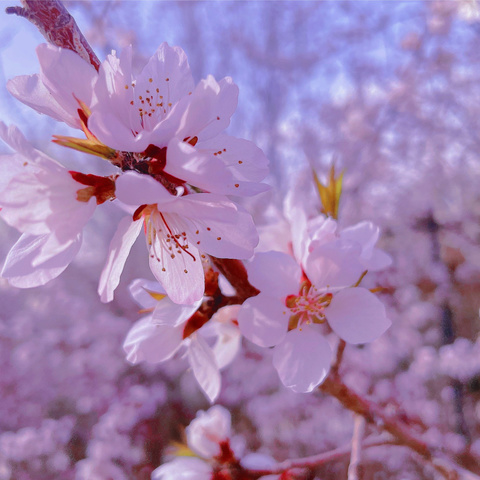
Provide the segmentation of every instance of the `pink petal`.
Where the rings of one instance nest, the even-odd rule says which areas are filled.
[[[248,140],[239,138],[224,134],[220,134],[211,139],[199,142],[196,145],[197,150],[203,151],[218,152],[217,157],[227,166],[235,172],[235,177],[241,180],[251,182],[260,182],[268,175],[269,171],[268,166],[269,162],[263,151],[252,142]]]
[[[365,268],[360,262],[360,251],[358,246],[347,246],[343,245],[339,242],[331,242],[317,247],[308,255],[305,264],[305,269],[308,277],[315,286],[319,289],[323,287],[346,287],[354,285],[359,279]]]
[[[152,480],[212,480],[213,472],[212,467],[206,462],[198,458],[186,457],[180,457],[182,458],[177,458],[170,462],[163,464],[152,472]]]
[[[212,348],[218,367],[221,370],[232,362],[241,347],[241,340],[242,336],[237,323],[236,324],[241,305],[232,305],[223,307],[214,314],[210,321],[199,330],[199,334],[208,338],[213,336],[216,340]]]
[[[202,303],[202,299],[196,302],[192,305],[185,305],[174,303],[170,298],[166,297],[156,303],[156,306],[152,314],[152,323],[162,325],[166,325],[174,327],[177,326],[182,325],[195,313]]]
[[[135,279],[129,286],[129,290],[131,295],[136,302],[143,308],[149,309],[153,308],[157,305],[158,301],[148,292],[152,292],[162,294],[166,294],[163,288],[158,282],[149,281],[145,279]]]
[[[251,215],[242,208],[222,196],[210,194],[194,194],[179,198],[177,202],[161,205],[161,210],[174,213],[185,218],[185,228],[189,236],[190,245],[195,245],[195,247],[204,252],[220,258],[235,258],[239,259],[248,258],[253,255],[253,249],[258,243],[258,236]]]
[[[151,363],[158,363],[163,362],[171,358],[179,348],[182,342],[182,337],[183,329],[178,327],[161,326],[152,324],[150,317],[145,317],[135,323],[128,333],[124,342],[123,347],[127,355],[127,360],[131,363],[135,364],[144,361]]]
[[[58,103],[64,110],[67,114],[74,118],[78,116],[77,111],[79,107],[77,99],[83,101],[87,106],[91,106],[93,91],[93,86],[98,77],[97,71],[77,54],[70,50],[61,48],[48,44],[42,44],[37,47],[37,53],[41,69],[40,78],[43,83]]]
[[[369,255],[374,246],[378,240],[379,236],[379,227],[370,222],[364,221],[347,228],[341,231],[340,236],[342,240],[346,240],[353,243],[356,242],[361,245],[363,251]]]
[[[380,336],[390,327],[391,323],[386,316],[385,308],[381,301],[373,294],[365,288],[358,287],[343,290],[334,295],[332,301],[325,312],[328,322],[335,333],[348,343],[359,344],[371,342]]]
[[[238,97],[238,88],[233,82],[231,78],[227,77],[218,82],[210,75],[206,79],[201,81],[194,90],[191,96],[191,101],[182,120],[183,126],[178,130],[176,137],[181,138],[192,137],[196,136],[201,141],[206,140],[215,136],[227,128],[230,122],[230,118],[236,109]]]
[[[141,90],[149,89],[149,79],[152,78],[155,86],[159,88],[158,94],[172,104],[176,104],[181,98],[189,95],[194,90],[194,83],[193,79],[185,52],[179,47],[171,47],[164,41],[158,48],[155,54],[149,60],[143,69],[137,80],[137,84]]]
[[[276,369],[283,384],[298,393],[305,393],[310,392],[324,380],[329,371],[332,358],[332,352],[329,344],[326,339],[310,326],[304,326],[289,332],[281,343],[274,348],[273,364]]]
[[[202,299],[204,292],[204,272],[200,255],[197,249],[191,246],[188,250],[190,254],[174,252],[174,258],[171,257],[170,252],[166,252],[156,255],[153,248],[150,248],[149,261],[150,269],[157,280],[162,285],[169,297],[174,303],[190,305]],[[162,252],[162,248],[158,235],[154,242],[155,252]]]
[[[198,411],[196,417],[185,430],[187,438],[187,444],[196,454],[204,458],[209,459],[217,456],[221,454],[220,444],[230,438],[231,432],[231,416],[229,411],[225,408],[219,405],[214,405],[206,411]]]
[[[32,108],[38,112],[49,116],[59,121],[63,121],[74,128],[80,128],[80,123],[77,112],[67,112],[55,99],[42,82],[39,74],[31,75],[17,76],[7,82],[7,89],[13,96],[26,105]]]
[[[276,345],[283,340],[287,332],[289,317],[289,311],[280,299],[261,293],[259,295],[248,299],[244,302],[238,316],[240,330],[245,337],[257,345],[264,347],[270,347]]]
[[[373,272],[382,270],[390,266],[393,262],[392,257],[382,250],[374,247],[369,258],[363,258],[361,259],[366,269]]]
[[[26,139],[20,130],[14,125],[7,126],[4,122],[0,122],[0,138],[14,150],[20,154],[22,159],[17,161],[22,165],[24,170],[38,172],[37,167],[43,168],[53,172],[65,171],[65,168],[57,162],[41,152],[35,149]]]
[[[92,133],[104,144],[114,149],[122,151],[141,152],[145,150],[151,142],[149,137],[144,135],[141,136],[133,134],[130,126],[124,121],[122,116],[116,115],[110,111],[105,109],[100,110],[99,107],[94,107],[88,122],[88,126]]]
[[[122,272],[129,253],[133,245],[141,230],[143,223],[142,219],[133,222],[130,216],[122,219],[119,224],[110,244],[107,261],[101,275],[98,290],[102,302],[106,303],[113,300],[114,291],[119,284],[120,278]]]
[[[7,186],[11,179],[17,175],[22,173],[26,169],[22,164],[25,158],[20,155],[16,154],[17,155],[0,155],[0,192],[2,192]]]
[[[256,254],[253,260],[247,266],[249,281],[261,291],[271,296],[283,299],[292,294],[298,294],[300,286],[301,276],[301,269],[295,260],[290,255],[280,252],[270,251]]]
[[[171,201],[174,202],[176,197],[170,194],[162,184],[148,175],[143,175],[133,171],[129,171],[122,174],[116,181],[116,186],[115,195],[120,201],[128,205],[141,206],[139,205],[163,203]]]
[[[23,234],[11,249],[6,258],[1,275],[8,280],[11,285],[20,288],[29,288],[43,285],[60,275],[70,263],[79,251],[81,244],[81,235],[66,248],[47,261],[37,266],[33,266],[37,257],[45,244],[50,239],[50,235],[34,236]]]
[[[209,399],[211,403],[214,403],[220,391],[221,379],[218,367],[215,361],[215,358],[211,349],[203,338],[198,335],[193,335],[188,350],[187,356],[194,375],[201,388]]]
[[[213,156],[206,155],[199,152],[189,144],[178,139],[174,138],[169,142],[167,152],[167,163],[164,171],[173,176],[181,179],[190,184],[209,192],[213,192],[223,194],[229,190],[225,186],[230,183],[232,188],[235,182],[231,174],[220,160]]]

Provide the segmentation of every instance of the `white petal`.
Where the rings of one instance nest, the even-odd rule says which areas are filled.
[[[199,330],[199,334],[207,337],[216,337],[216,341],[212,348],[218,367],[221,370],[232,362],[240,349],[242,336],[238,324],[233,323],[238,321],[238,316],[240,309],[240,305],[231,305],[222,308],[214,314],[210,321]]]
[[[164,41],[158,48],[155,54],[149,60],[143,69],[137,80],[137,86],[141,91],[144,84],[146,90],[149,86],[149,79],[152,78],[155,85],[159,87],[158,95],[161,95],[171,103],[175,104],[182,98],[192,92],[194,85],[193,79],[185,52],[179,46],[171,47]],[[168,78],[168,82],[164,80]]]
[[[134,136],[129,126],[123,121],[121,116],[116,115],[105,109],[103,110],[94,107],[88,121],[89,130],[104,144],[114,149],[122,151],[141,152],[145,150],[151,142],[150,139],[143,136]]]
[[[221,451],[219,444],[229,439],[231,434],[231,416],[229,411],[220,405],[214,405],[206,411],[199,411],[194,419],[186,429],[187,442],[189,447],[201,457],[209,459],[219,455]]]
[[[364,221],[340,231],[340,237],[342,240],[346,240],[353,243],[356,242],[361,245],[362,251],[369,256],[379,237],[379,227],[370,222]]]
[[[277,465],[277,463],[271,456],[261,453],[256,452],[252,452],[245,455],[241,460],[241,466],[249,470],[264,470],[271,469]],[[265,476],[260,478],[266,478]],[[277,475],[274,477],[278,477]]]
[[[133,171],[129,171],[121,175],[116,181],[115,196],[122,202],[128,205],[134,205],[138,206],[146,204],[152,204],[163,203],[171,201],[175,201],[176,197],[170,194],[163,185],[148,175],[143,175]]]
[[[167,297],[157,302],[156,306],[152,314],[152,323],[161,325],[178,326],[184,324],[197,310],[202,303],[202,299],[196,302],[192,305],[185,305],[174,303],[170,298]]]
[[[149,253],[149,262],[150,268],[154,276],[163,287],[171,300],[175,303],[189,305],[196,303],[203,298],[205,286],[204,273],[203,267],[200,255],[197,249],[190,246],[187,254],[181,250],[175,251],[175,253],[165,250],[162,239],[157,236]]]
[[[261,293],[259,295],[248,299],[243,304],[238,316],[238,320],[241,333],[248,339],[259,346],[268,347],[276,345],[283,340],[287,332],[289,317],[289,311],[280,299]]]
[[[12,179],[17,175],[22,173],[26,168],[22,165],[26,158],[18,154],[13,155],[0,155],[0,193],[4,190]]]
[[[143,308],[154,308],[158,302],[149,292],[161,294],[166,294],[163,288],[159,283],[151,281],[144,279],[135,279],[129,286],[129,290],[131,295],[136,302]]]
[[[50,235],[34,236],[23,234],[9,252],[5,261],[2,272],[2,277],[7,278],[10,284],[19,288],[29,288],[43,285],[55,278],[63,272],[79,251],[81,244],[81,235],[65,249],[47,261],[37,266],[33,265],[42,248],[50,239]]]
[[[335,333],[348,343],[358,344],[371,342],[380,336],[390,327],[391,323],[386,316],[385,308],[381,301],[373,294],[365,288],[358,287],[342,290],[335,295],[325,313],[328,321]]]
[[[362,262],[366,269],[373,272],[380,271],[390,266],[393,262],[392,257],[382,250],[381,249],[373,248],[370,258],[361,258]]]
[[[281,252],[271,251],[256,254],[253,260],[247,265],[248,277],[250,282],[261,291],[275,297],[284,298],[291,294],[299,294],[301,275],[301,269],[297,263],[291,256]]]
[[[25,167],[24,163],[27,162],[31,168],[37,171],[34,167],[41,167],[53,171],[65,171],[65,168],[60,164],[51,158],[34,148],[26,139],[19,129],[14,124],[7,127],[5,123],[0,122],[0,138],[14,150],[24,157],[20,163]]]
[[[177,458],[172,461],[160,466],[152,472],[152,480],[211,480],[213,473],[212,469],[209,464],[198,458],[184,457]]]
[[[235,180],[220,159],[213,156],[202,154],[189,144],[177,138],[173,138],[168,144],[165,172],[190,184],[209,192],[220,193],[220,194],[229,193],[231,189],[227,189],[225,185],[229,184],[233,187]]]
[[[283,384],[298,393],[306,392],[310,392],[324,380],[328,373],[332,357],[332,351],[326,339],[313,328],[309,326],[304,326],[300,329],[298,328],[289,332],[281,343],[274,348],[273,364],[276,369]]]
[[[175,213],[184,218],[185,231],[189,234],[189,243],[204,252],[220,258],[231,258],[242,259],[252,257],[254,248],[258,243],[258,235],[251,215],[239,206],[222,196],[211,194],[195,194],[177,198],[177,202],[161,206],[162,211]]]
[[[127,360],[134,364],[144,361],[151,363],[158,363],[163,362],[171,358],[182,344],[182,327],[174,327],[155,325],[151,322],[151,317],[145,317],[134,324],[128,333],[124,342],[123,347],[127,355]]]
[[[229,76],[218,82],[210,75],[206,79],[201,81],[194,90],[191,96],[191,101],[182,121],[182,126],[177,133],[178,138],[194,137],[195,136],[201,141],[211,138],[223,131],[230,124],[230,118],[236,109],[238,98],[238,88]]]
[[[218,367],[215,362],[215,358],[211,349],[203,338],[198,335],[193,335],[188,350],[187,356],[194,375],[201,388],[209,399],[212,404],[215,401],[220,391],[221,379]]]
[[[15,77],[7,82],[7,89],[12,95],[23,103],[40,113],[45,114],[59,121],[63,121],[74,128],[80,128],[80,123],[77,112],[67,112],[55,99],[50,92],[45,86],[41,80],[39,74],[33,75],[25,75]]]
[[[207,188],[206,189],[212,192],[231,195],[244,196],[256,195],[269,189],[268,185],[260,183],[268,174],[268,161],[262,150],[256,146],[253,142],[223,134],[219,134],[213,138],[205,141],[200,141],[195,145],[195,149],[198,153],[218,160],[224,164],[223,168],[229,172],[230,179],[226,179],[223,185],[219,185],[215,190]]]
[[[308,256],[305,263],[305,269],[308,277],[315,286],[319,289],[323,287],[346,287],[354,285],[359,279],[365,268],[360,261],[360,249],[356,245],[350,246],[343,245],[339,242],[332,242],[316,247]]]
[[[130,216],[122,219],[119,224],[110,244],[107,261],[101,275],[98,290],[102,302],[106,303],[113,300],[114,291],[119,283],[121,274],[132,246],[139,234],[143,224],[143,220],[132,221]]]
[[[61,48],[48,44],[41,44],[36,49],[41,69],[40,78],[43,83],[66,113],[64,121],[68,121],[68,115],[74,118],[78,116],[77,111],[80,107],[76,99],[80,100],[88,106],[92,103],[93,85],[98,77],[97,72],[94,67],[81,58],[79,55],[70,50]],[[78,124],[72,125],[78,128]]]

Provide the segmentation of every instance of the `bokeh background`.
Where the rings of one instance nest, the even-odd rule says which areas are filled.
[[[387,335],[365,347],[347,347],[342,374],[351,387],[387,406],[392,413],[413,418],[411,427],[437,446],[448,448],[460,463],[480,475],[480,344],[478,340],[480,292],[480,14],[475,1],[178,1],[65,1],[99,58],[133,43],[139,69],[163,40],[185,49],[195,78],[232,76],[240,88],[239,105],[228,132],[255,141],[270,158],[272,191],[247,204],[267,240],[272,223],[282,233],[282,206],[286,195],[295,190],[310,214],[318,214],[319,201],[313,185],[312,167],[321,178],[333,163],[346,172],[339,221],[344,226],[371,219],[382,227],[381,246],[394,257],[393,266],[374,280],[382,286],[393,325]],[[88,224],[81,253],[63,275],[40,289],[16,290],[0,279],[0,480],[97,480],[148,479],[170,443],[184,439],[183,428],[200,408],[209,407],[181,357],[162,365],[128,365],[121,346],[126,333],[140,313],[128,294],[127,285],[137,277],[150,278],[143,242],[135,245],[113,303],[102,305],[95,291],[111,237],[122,212],[108,204]],[[223,372],[220,402],[231,410],[238,439],[252,450],[270,454],[278,460],[318,453],[350,442],[354,419],[333,400],[319,394],[299,395],[283,389],[270,362],[270,353],[246,343],[235,362]],[[73,169],[101,174],[110,170],[99,158],[74,153],[50,142],[52,134],[77,134],[64,125],[32,111],[9,95],[4,86],[10,77],[39,71],[34,47],[45,40],[28,21],[2,13],[16,1],[0,1],[0,120],[18,125],[33,144]],[[366,450],[362,465],[365,479],[432,479],[435,474],[424,464],[397,446]],[[304,474],[306,479],[345,479],[348,460],[340,460]],[[0,254],[3,259],[19,233],[2,223],[0,227]]]

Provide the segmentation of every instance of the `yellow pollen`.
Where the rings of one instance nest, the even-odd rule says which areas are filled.
[[[149,82],[152,83],[153,81],[153,79],[151,78],[149,78]]]

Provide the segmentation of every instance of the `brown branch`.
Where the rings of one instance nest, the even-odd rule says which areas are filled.
[[[437,452],[435,448],[424,441],[403,421],[394,416],[387,414],[379,405],[364,398],[359,395],[342,382],[338,375],[330,375],[320,387],[320,390],[334,397],[347,409],[355,413],[364,417],[366,421],[374,425],[378,428],[391,434],[398,444],[407,447],[418,454],[422,459],[426,461],[448,480],[459,479],[480,480],[480,477],[472,472],[465,470],[441,452]]]
[[[320,390],[334,397],[347,409],[352,411],[357,414],[362,416],[369,422],[392,434],[401,444],[409,447],[427,460],[431,460],[432,456],[431,449],[424,441],[419,438],[402,422],[395,417],[389,415],[378,405],[360,396],[343,383],[339,377],[331,374],[320,387]]]
[[[54,45],[74,51],[98,70],[100,65],[100,61],[90,46],[78,27],[74,19],[69,13],[60,0],[21,0],[23,7],[6,7],[6,14],[14,14],[25,18],[34,24],[48,41]]]
[[[281,462],[271,469],[259,470],[249,470],[249,477],[256,478],[267,475],[279,474],[294,469],[307,468],[312,469],[327,463],[341,459],[350,455],[351,451],[351,444],[349,444],[323,453],[307,457],[296,459],[292,459]],[[391,438],[387,438],[382,436],[378,436],[362,442],[362,449],[388,445],[398,445],[397,441]]]
[[[346,342],[342,339],[340,339],[337,348],[334,362],[331,368],[331,375],[338,375],[339,370],[343,357],[344,352],[346,347]]]

